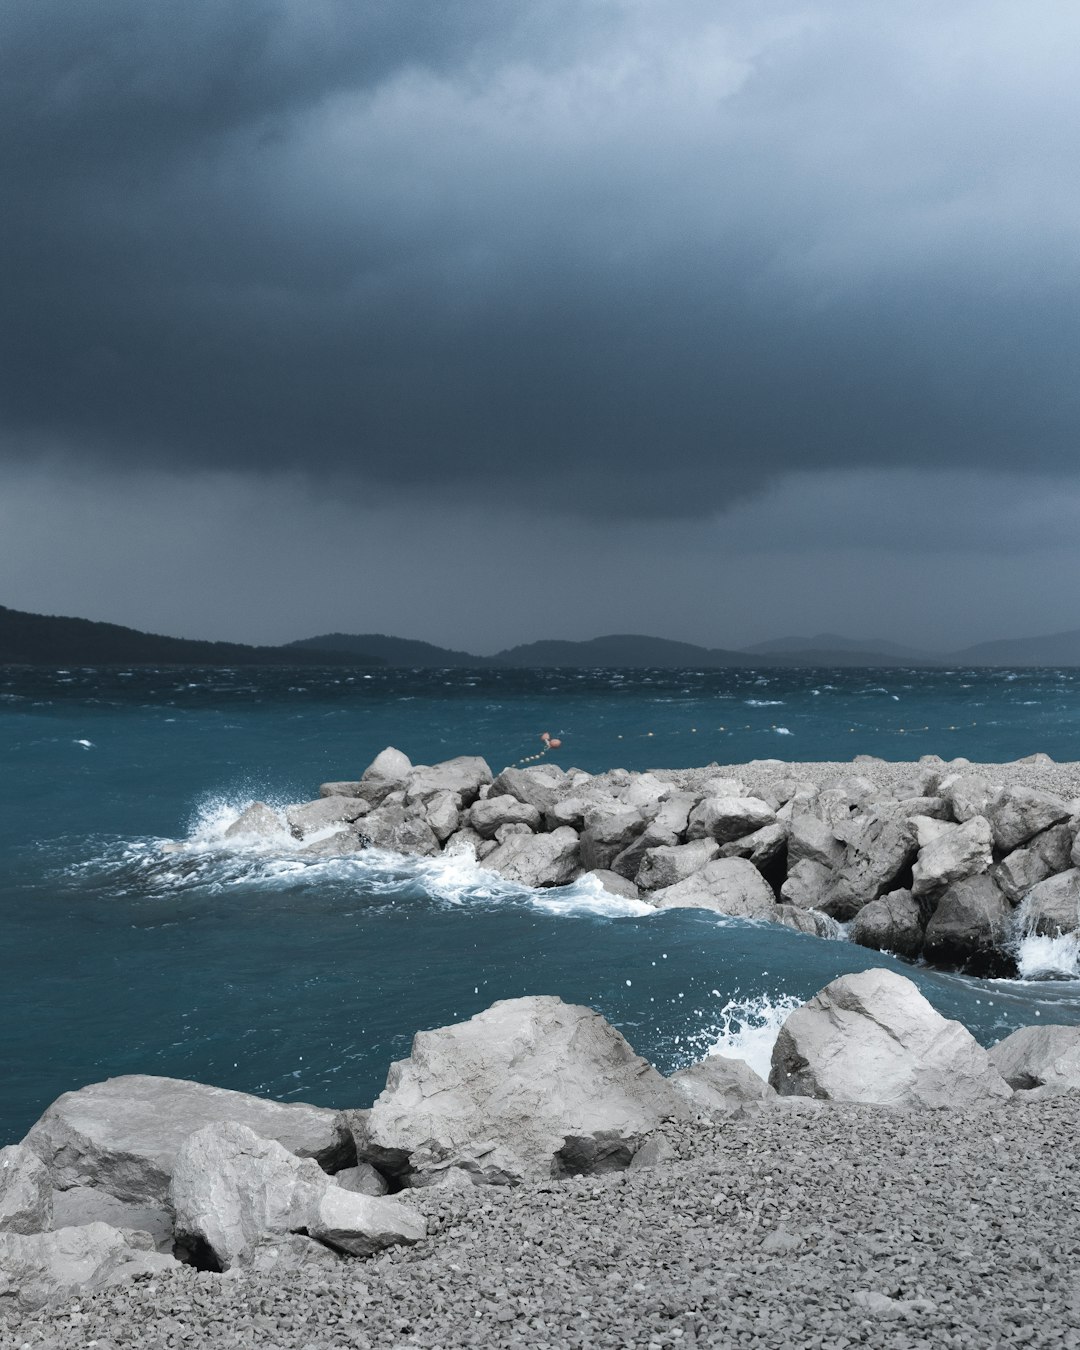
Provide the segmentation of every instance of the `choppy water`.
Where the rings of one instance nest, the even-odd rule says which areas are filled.
[[[321,780],[355,776],[383,745],[395,743],[419,763],[479,752],[497,769],[537,750],[540,730],[562,737],[560,762],[593,771],[776,758],[818,760],[872,753],[899,760],[930,752],[1001,761],[1042,749],[1060,759],[1080,759],[1079,672],[463,672],[385,672],[212,670],[0,671],[0,974],[1,1143],[18,1138],[48,1102],[64,1090],[120,1072],[162,1073],[330,1105],[366,1105],[416,1029],[464,1018],[502,997],[548,992],[597,1007],[665,1071],[718,1046],[763,1068],[784,1012],[841,973],[888,963],[912,976],[940,1010],[965,1022],[984,1043],[1033,1020],[1080,1022],[1076,943],[1028,943],[1025,973],[1065,978],[986,983],[906,965],[852,946],[692,911],[655,912],[605,896],[584,882],[557,892],[524,892],[459,859],[409,861],[380,853],[336,860],[302,858],[290,840],[226,842],[223,831],[255,796],[278,804],[313,797]],[[170,838],[185,841],[179,853],[161,852]]]

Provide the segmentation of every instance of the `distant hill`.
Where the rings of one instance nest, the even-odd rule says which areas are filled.
[[[863,650],[853,643],[842,649],[825,648],[761,653],[750,650],[711,649],[691,644],[639,635],[613,635],[584,641],[540,641],[501,651],[492,659],[499,664],[512,666],[595,667],[642,667],[751,668],[774,667],[879,667],[909,664],[890,652]],[[918,664],[941,664],[929,658],[921,658]]]
[[[356,635],[333,633],[295,641],[287,645],[287,650],[322,650],[352,656],[362,652],[375,658],[382,664],[394,667],[456,667],[479,668],[496,664],[495,658],[477,656],[466,652],[446,649],[424,641],[399,638],[381,634],[366,634]]]
[[[0,664],[68,665],[135,664],[232,665],[242,664],[291,665],[337,664],[345,659],[339,654],[186,639],[151,634],[118,625],[75,618],[39,615],[0,606]],[[348,664],[381,665],[379,659],[351,654]]]
[[[754,654],[788,654],[797,655],[809,652],[857,653],[863,655],[871,653],[881,656],[890,656],[902,662],[930,663],[937,664],[943,660],[940,654],[935,654],[882,639],[851,639],[835,634],[827,633],[809,637],[792,637],[775,639],[745,647],[739,650]]]
[[[1038,666],[1047,667],[1080,665],[1080,630],[1024,639],[1004,639],[977,644],[952,654],[949,659],[950,664],[1004,666]]]

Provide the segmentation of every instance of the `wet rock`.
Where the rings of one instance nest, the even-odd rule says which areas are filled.
[[[0,1306],[8,1304],[23,1314],[124,1279],[155,1274],[176,1267],[173,1259],[155,1252],[150,1234],[114,1229],[100,1222],[29,1235],[0,1232]]]
[[[770,1083],[780,1094],[905,1107],[943,1107],[1010,1096],[1011,1091],[982,1048],[960,1023],[944,1019],[910,981],[886,969],[874,969],[836,979],[786,1019],[773,1049]]]
[[[484,858],[484,865],[509,881],[536,888],[554,887],[567,884],[579,874],[581,867],[578,833],[567,827],[561,827],[548,834],[514,836],[506,839]]]
[[[776,903],[774,894],[755,866],[747,860],[738,858],[716,859],[709,862],[699,871],[678,883],[652,891],[646,898],[659,909],[680,908],[700,908],[735,917],[771,919],[775,916]]]
[[[676,884],[699,871],[709,862],[718,856],[719,848],[713,840],[698,840],[683,845],[661,846],[647,850],[636,877],[638,888],[643,891],[657,890]]]
[[[18,1144],[0,1148],[0,1231],[26,1235],[47,1230],[53,1226],[52,1182],[49,1172],[35,1152],[25,1145]]]
[[[281,837],[286,831],[286,825],[282,818],[263,802],[254,802],[245,809],[237,819],[224,831],[224,838],[233,839],[246,837],[265,838]]]
[[[640,898],[637,886],[632,882],[612,871],[601,869],[595,869],[586,874],[595,878],[607,892],[613,895],[628,899],[636,900]]]
[[[812,909],[805,909],[790,903],[782,903],[774,906],[773,912],[768,917],[773,921],[807,935],[829,940],[841,938],[843,931],[837,921],[824,914]]]
[[[370,804],[361,798],[337,796],[321,798],[311,802],[290,806],[286,810],[286,817],[290,830],[296,838],[304,838],[313,833],[342,822],[350,824],[370,812]]]
[[[531,831],[539,831],[542,821],[541,814],[537,808],[505,793],[476,802],[469,810],[467,818],[469,827],[474,830],[483,838],[494,838],[496,832],[502,825],[522,823],[528,826]]]
[[[273,1139],[298,1156],[309,1157],[330,1168],[353,1163],[351,1139],[337,1112],[303,1104],[286,1105],[241,1093],[184,1080],[128,1074],[64,1094],[48,1108],[23,1141],[43,1160],[57,1189],[92,1185],[122,1200],[156,1207],[165,1199],[176,1153],[188,1134],[211,1122],[230,1121],[242,1123]]]
[[[992,1062],[1012,1088],[1018,1090],[1046,1089],[1056,1093],[1080,1089],[1080,1026],[1026,1026],[1014,1032],[992,1048],[989,1053]]]
[[[1069,818],[1070,810],[1068,803],[1052,793],[1019,785],[1009,785],[999,790],[989,802],[985,813],[990,821],[995,847],[1004,852],[1009,852],[1025,843],[1034,836]]]
[[[849,931],[850,940],[862,946],[891,953],[909,959],[914,959],[921,953],[924,940],[924,918],[922,905],[909,889],[898,889],[870,902],[860,910],[852,921]]]
[[[728,1113],[747,1103],[758,1103],[776,1097],[775,1090],[741,1059],[719,1055],[710,1055],[704,1060],[673,1073],[668,1080],[697,1110],[707,1113]]]
[[[944,826],[927,844],[922,844],[913,867],[912,893],[917,896],[933,893],[965,878],[985,873],[993,862],[991,826],[984,816],[974,816],[962,825]]]
[[[258,1247],[291,1235],[313,1238],[351,1255],[368,1255],[387,1246],[415,1242],[425,1235],[427,1225],[408,1207],[395,1199],[365,1195],[340,1188],[312,1159],[301,1160],[273,1140],[265,1140],[243,1125],[227,1122],[206,1126],[187,1137],[177,1155],[169,1194],[178,1242],[211,1252],[222,1270],[251,1265]]]
[[[956,881],[943,892],[926,927],[923,955],[936,964],[963,967],[975,974],[1001,976],[1012,973],[1015,968],[1014,959],[1005,952],[1012,927],[1012,907],[991,876],[984,874]]]
[[[775,822],[775,812],[764,802],[752,797],[710,796],[705,798],[690,812],[686,834],[687,840],[713,839],[720,845],[743,837]]]
[[[466,1022],[416,1034],[410,1058],[392,1065],[385,1088],[368,1114],[358,1114],[354,1126],[359,1157],[413,1184],[429,1185],[450,1169],[463,1169],[477,1182],[502,1184],[581,1171],[603,1171],[626,1166],[662,1117],[683,1109],[675,1091],[599,1014],[550,996],[501,1001]]]
[[[1080,927],[1080,868],[1074,867],[1036,884],[1023,901],[1017,916],[1017,925],[1020,932],[1052,937],[1076,932]]]
[[[387,800],[364,817],[361,827],[362,836],[367,842],[368,846],[416,856],[436,856],[440,851],[439,841],[425,817],[409,812],[404,806]]]

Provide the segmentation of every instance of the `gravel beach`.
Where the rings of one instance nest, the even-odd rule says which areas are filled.
[[[119,1287],[32,1315],[0,1332],[4,1347],[261,1347],[265,1350],[320,1350],[324,1347],[486,1347],[887,1346],[1080,1346],[1080,1180],[1070,1148],[1080,1126],[1080,1093],[1039,1101],[1022,1096],[986,1110],[903,1112],[846,1105],[775,1105],[714,1124],[667,1126],[671,1157],[650,1168],[514,1188],[416,1193],[433,1231],[421,1245],[303,1275],[212,1275],[181,1268],[165,1277]]]

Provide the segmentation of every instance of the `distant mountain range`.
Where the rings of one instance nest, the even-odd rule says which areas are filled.
[[[255,665],[354,665],[402,668],[648,667],[659,668],[861,667],[1080,666],[1080,630],[1026,639],[1006,639],[979,644],[951,653],[926,652],[881,639],[852,639],[830,633],[773,640],[742,649],[709,648],[645,635],[614,635],[581,641],[545,640],[516,646],[485,657],[420,641],[379,634],[324,634],[275,647],[183,639],[151,634],[113,624],[29,613],[0,606],[0,664],[77,665],[116,664]]]

